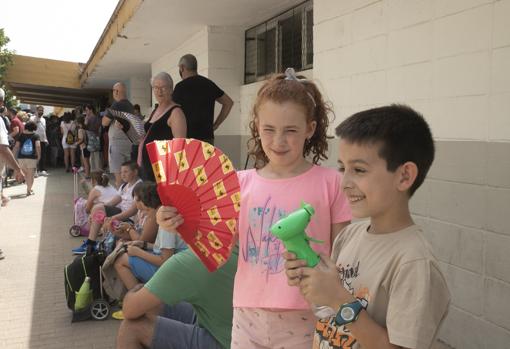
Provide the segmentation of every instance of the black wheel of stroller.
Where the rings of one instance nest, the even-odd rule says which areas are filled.
[[[107,319],[110,313],[110,305],[105,300],[101,299],[93,301],[90,307],[91,316],[96,320],[102,321]]]
[[[69,230],[69,234],[74,237],[76,237],[80,236],[81,232],[81,230],[80,226],[76,225],[73,225]]]

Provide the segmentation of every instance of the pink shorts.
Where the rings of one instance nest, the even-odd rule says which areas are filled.
[[[317,320],[311,310],[274,310],[255,308],[234,308],[233,313],[233,320],[231,349],[248,349],[252,348],[261,349],[277,348],[310,349],[312,346],[314,329]]]

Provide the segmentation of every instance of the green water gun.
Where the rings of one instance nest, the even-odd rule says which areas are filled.
[[[305,230],[309,223],[312,215],[316,212],[310,204],[303,202],[301,204],[301,208],[291,213],[271,226],[270,230],[272,234],[282,241],[286,249],[296,255],[298,259],[306,260],[309,267],[314,267],[319,263],[320,259],[319,255],[310,247],[310,241],[318,243],[323,243],[323,241],[314,239],[308,236],[305,232]]]

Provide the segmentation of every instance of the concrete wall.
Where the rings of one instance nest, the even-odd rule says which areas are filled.
[[[452,1],[412,0],[321,0],[314,2],[314,78],[321,83],[334,105],[337,117],[334,126],[354,112],[375,106],[395,102],[404,102],[422,112],[430,124],[437,142],[437,158],[425,183],[412,200],[412,208],[418,222],[427,228],[428,236],[440,261],[452,294],[452,304],[449,315],[440,333],[440,338],[454,348],[510,348],[510,231],[507,227],[507,219],[510,215],[510,7],[510,0],[458,0]]]
[[[174,85],[180,81],[177,65],[181,56],[187,53],[192,53],[197,57],[199,74],[211,79],[233,99],[234,105],[227,119],[215,133],[215,142],[232,160],[237,168],[241,162],[240,139],[240,87],[243,81],[244,57],[244,31],[238,27],[207,26],[188,39],[176,49],[152,63],[152,76],[161,71],[168,71],[174,80]],[[215,116],[219,113],[221,106],[217,102],[215,110]]]
[[[150,115],[152,107],[151,106],[151,95],[150,80],[150,76],[143,76],[141,77],[131,77],[129,81],[129,93],[128,98],[132,104],[139,104],[140,106],[142,115]]]

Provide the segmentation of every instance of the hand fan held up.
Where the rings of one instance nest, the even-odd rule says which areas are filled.
[[[239,184],[235,170],[230,160],[217,148],[205,142],[193,139],[176,138],[170,141],[157,141],[147,144],[147,149],[158,186],[158,193],[163,205],[176,207],[178,211],[183,217],[184,223],[178,228],[178,232],[204,264],[209,271],[213,271],[226,262],[235,243],[237,220],[239,212],[240,196]]]

